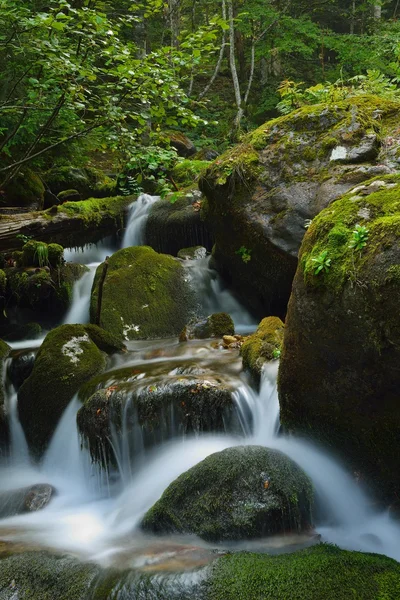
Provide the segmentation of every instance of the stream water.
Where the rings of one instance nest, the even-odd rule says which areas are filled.
[[[143,377],[173,379],[180,368],[210,370],[229,387],[241,428],[234,433],[204,434],[186,437],[172,430],[156,446],[146,450],[138,443],[135,448],[135,461],[124,449],[124,435],[113,441],[120,468],[107,473],[92,464],[88,453],[81,445],[76,426],[76,415],[81,403],[74,397],[62,416],[46,454],[39,466],[31,462],[17,412],[17,396],[6,375],[9,364],[5,364],[6,396],[11,432],[10,456],[0,465],[0,492],[39,483],[50,483],[58,492],[44,510],[0,519],[0,539],[41,547],[72,552],[83,559],[90,559],[105,565],[115,565],[133,568],[188,569],[211,560],[211,545],[191,537],[156,538],[142,533],[138,526],[143,515],[177,476],[212,453],[237,445],[257,444],[281,450],[301,466],[313,480],[319,508],[316,529],[323,539],[346,548],[381,553],[400,560],[400,526],[386,513],[379,513],[371,507],[371,501],[337,461],[307,441],[279,435],[279,405],[276,385],[278,361],[265,365],[259,394],[249,386],[241,370],[241,362],[237,351],[215,349],[208,340],[179,344],[176,339],[128,343],[128,353],[113,358],[109,367],[109,375],[122,366],[133,366],[144,373]],[[205,312],[229,311],[240,328],[254,328],[254,321],[209,267],[206,259],[185,263]],[[90,290],[96,266],[116,249],[106,242],[96,248],[66,251],[66,259],[89,264],[89,270],[75,286],[73,304],[64,322],[87,322]],[[154,199],[148,197],[131,210],[130,223],[123,242],[132,245],[142,242],[145,217]],[[237,548],[274,552],[283,545],[286,549],[313,541],[305,537],[285,537],[235,544]],[[181,551],[180,561],[171,562],[170,557]],[[28,340],[20,347],[32,347],[32,342]],[[139,228],[134,217],[135,209],[140,221]]]

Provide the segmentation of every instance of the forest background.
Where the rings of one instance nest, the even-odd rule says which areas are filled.
[[[171,130],[188,134],[198,149],[211,148],[220,152],[265,121],[304,104],[335,101],[350,95],[368,92],[395,99],[399,98],[400,70],[400,0],[381,2],[374,0],[148,0],[143,2],[88,0],[0,0],[0,192],[27,166],[42,171],[54,165],[81,164],[102,153],[107,169],[131,172],[136,164],[135,177],[128,180],[128,192],[140,191],[143,172],[155,172],[162,193],[171,185],[162,176],[177,160],[176,152],[169,144]]]

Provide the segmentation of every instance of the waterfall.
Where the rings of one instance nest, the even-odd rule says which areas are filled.
[[[231,291],[227,289],[218,273],[209,267],[210,257],[191,260],[184,260],[183,265],[187,272],[189,279],[196,294],[197,299],[202,312],[206,316],[215,313],[224,312],[230,314],[235,325],[236,332],[240,333],[255,329],[258,323],[233,295]]]
[[[135,201],[130,205],[127,225],[122,244],[122,248],[144,245],[145,241],[144,236],[146,222],[150,211],[153,204],[160,199],[158,196],[151,196],[147,194],[141,194],[136,201]]]
[[[71,305],[64,319],[64,324],[74,324],[79,323],[84,324],[89,322],[89,318],[90,298],[92,286],[97,268],[100,263],[93,263],[88,265],[89,271],[82,276],[74,285],[73,290],[73,296]]]

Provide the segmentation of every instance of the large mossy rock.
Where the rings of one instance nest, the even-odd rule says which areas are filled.
[[[336,103],[303,107],[287,115],[268,122],[247,136],[243,142],[214,161],[200,182],[200,188],[208,199],[203,204],[202,213],[208,226],[216,241],[214,256],[217,267],[242,295],[244,301],[260,314],[273,314],[282,317],[285,313],[297,264],[297,254],[309,220],[356,184],[372,177],[389,173],[398,169],[396,152],[400,145],[398,123],[400,116],[400,105],[371,96],[360,96]]]
[[[130,340],[168,337],[178,335],[190,317],[193,307],[193,297],[189,284],[185,281],[184,270],[181,264],[170,256],[159,254],[149,247],[130,247],[118,251],[111,256],[106,263],[102,263],[97,270],[92,290],[90,312],[91,322],[97,324],[121,339]]]
[[[106,356],[94,343],[83,325],[62,325],[48,334],[38,352],[31,375],[24,382],[18,392],[18,410],[20,420],[30,447],[36,455],[40,455],[45,449],[63,412],[81,385],[104,370],[106,366]]]
[[[203,196],[197,189],[191,189],[173,194],[175,201],[172,203],[170,198],[163,199],[153,204],[150,210],[145,229],[145,239],[147,244],[157,251],[170,254],[176,256],[181,249],[196,246],[203,246],[210,251],[212,247],[212,239],[200,215],[200,207]]]
[[[130,446],[131,460],[135,461],[135,455],[143,448],[151,448],[173,438],[196,434],[228,431],[237,434],[241,433],[240,423],[230,388],[225,384],[209,369],[180,366],[175,368],[176,374],[171,376],[171,366],[169,362],[163,367],[161,363],[156,369],[157,373],[149,378],[139,378],[145,373],[140,369],[125,368],[109,372],[94,378],[83,387],[80,394],[84,404],[78,413],[77,420],[78,428],[90,451],[93,460],[107,467],[115,463],[115,440],[119,439],[120,445]],[[135,447],[136,440],[140,446]]]
[[[26,210],[39,210],[43,209],[45,188],[41,179],[38,175],[29,169],[26,168],[21,170],[17,176],[4,188],[4,198],[3,203],[7,206],[20,207]]]
[[[249,371],[255,380],[259,382],[263,364],[267,361],[275,360],[279,358],[283,341],[284,331],[284,325],[278,317],[266,317],[260,323],[255,333],[246,338],[241,348],[241,353],[243,360],[243,368]]]
[[[8,357],[11,350],[10,346],[2,340],[0,340],[0,456],[7,446],[9,433],[8,428],[8,417],[6,412],[5,401],[4,377],[5,373],[4,362]]]
[[[312,525],[312,502],[313,494],[311,482],[301,469],[281,452],[258,446],[238,446],[213,454],[183,474],[169,486],[160,499],[145,515],[142,526],[145,530],[160,533],[193,533],[208,541],[237,540],[261,537],[270,534],[288,531],[307,531]]]
[[[306,235],[301,248],[300,260],[289,305],[279,376],[279,391],[282,423],[287,430],[302,433],[327,445],[342,455],[358,475],[372,484],[375,492],[390,501],[397,500],[400,492],[400,460],[396,449],[400,435],[399,386],[400,342],[399,305],[400,301],[400,176],[389,176],[363,184],[335,202],[315,218]]]

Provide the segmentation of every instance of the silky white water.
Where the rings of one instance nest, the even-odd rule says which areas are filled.
[[[226,435],[206,435],[166,443],[148,452],[141,466],[133,470],[132,477],[108,479],[91,465],[87,452],[81,449],[76,429],[75,418],[80,403],[74,399],[65,412],[54,435],[53,440],[40,466],[35,467],[27,460],[21,463],[21,456],[14,456],[10,466],[1,468],[1,489],[10,489],[37,483],[50,483],[59,491],[48,507],[41,511],[7,518],[0,521],[0,538],[37,544],[47,547],[72,551],[82,557],[110,565],[123,552],[132,552],[137,558],[154,539],[143,535],[137,528],[143,515],[177,476],[212,453],[237,444],[258,444],[277,449],[287,454],[305,470],[313,480],[319,502],[323,503],[327,517],[324,523],[317,524],[317,530],[325,540],[349,549],[378,552],[400,560],[400,549],[398,543],[400,528],[388,515],[374,512],[370,506],[369,500],[340,465],[326,454],[305,441],[277,435],[279,409],[276,390],[277,362],[266,366],[259,395],[255,394],[243,381],[235,394],[235,400],[250,428],[253,422],[253,432],[243,439]]]
[[[146,194],[141,194],[137,199],[137,200],[130,205],[127,226],[122,242],[122,248],[141,245],[145,244],[145,226],[152,205],[161,198],[158,196],[153,196]]]
[[[45,509],[0,520],[0,539],[15,541],[73,552],[84,559],[91,559],[106,564],[120,564],[122,554],[132,556],[129,566],[143,563],[143,557],[155,539],[141,533],[138,526],[143,515],[176,477],[212,453],[237,444],[258,444],[281,450],[301,466],[313,480],[318,501],[324,508],[324,519],[315,525],[323,539],[349,549],[378,552],[400,560],[400,526],[386,513],[378,513],[372,509],[369,499],[340,465],[322,449],[314,447],[307,441],[279,435],[279,406],[276,387],[278,362],[265,366],[260,393],[256,394],[240,377],[239,358],[232,352],[212,349],[205,343],[179,344],[175,341],[157,340],[128,345],[131,352],[113,357],[110,367],[110,378],[113,370],[121,367],[140,368],[147,381],[176,376],[180,365],[187,363],[195,368],[214,369],[215,375],[231,387],[243,435],[217,434],[167,440],[146,452],[140,442],[141,431],[126,433],[113,442],[120,469],[108,474],[92,464],[88,453],[81,445],[76,426],[76,415],[80,405],[75,397],[63,414],[49,447],[40,465],[34,465],[30,459],[23,431],[18,419],[17,396],[12,386],[6,386],[6,399],[10,421],[11,445],[10,456],[0,466],[0,491],[16,489],[38,483],[49,483],[55,487],[57,494]],[[245,330],[256,326],[251,317],[222,283],[215,271],[209,268],[208,259],[183,262],[205,315],[215,312],[231,313],[237,327]],[[108,241],[95,247],[67,251],[65,257],[69,261],[88,263],[89,271],[75,284],[73,303],[64,323],[84,323],[88,321],[90,291],[96,266],[115,250]],[[144,226],[150,209],[157,198],[144,195],[132,207],[122,247],[143,243]],[[42,340],[30,340],[11,344],[14,349],[38,347]],[[132,462],[129,435],[136,438],[135,458]],[[196,540],[196,544],[206,547],[204,542]]]

